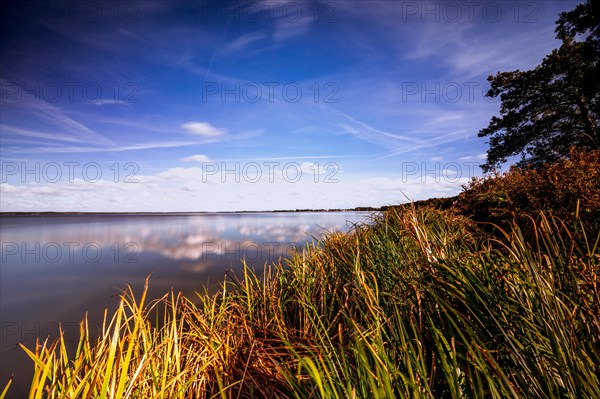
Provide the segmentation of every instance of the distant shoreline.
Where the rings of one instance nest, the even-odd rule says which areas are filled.
[[[400,208],[411,204],[411,202],[394,205],[386,205],[379,207],[357,207],[353,208],[313,209],[277,210],[243,211],[202,211],[180,212],[55,212],[51,211],[39,212],[0,212],[0,217],[11,216],[109,216],[175,216],[223,214],[253,214],[276,213],[305,213],[348,212],[383,212],[393,208]],[[425,206],[431,206],[441,209],[448,209],[458,196],[451,197],[436,197],[412,202],[413,205],[418,207]]]
[[[384,211],[390,207],[387,206],[378,208],[370,207],[361,207],[346,209],[307,209],[285,210],[272,210],[250,211],[202,211],[180,212],[55,212],[51,211],[37,212],[0,212],[0,217],[13,216],[174,216],[197,215],[220,214],[249,214],[272,213],[313,213],[336,212],[379,212]]]

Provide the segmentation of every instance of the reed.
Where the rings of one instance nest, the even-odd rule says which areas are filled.
[[[29,397],[74,398],[304,398],[573,397],[600,397],[600,299],[598,288],[600,261],[597,237],[587,237],[582,222],[566,227],[560,220],[541,214],[491,236],[468,219],[452,212],[423,208],[406,207],[375,215],[369,225],[356,225],[349,234],[328,234],[321,243],[297,250],[289,259],[265,267],[259,274],[245,266],[243,276],[228,275],[217,295],[199,294],[192,299],[173,292],[149,302],[145,290],[136,298],[130,288],[122,294],[117,312],[106,316],[101,335],[92,341],[84,318],[77,352],[69,354],[63,339],[42,342],[30,349],[24,346],[35,368]]]

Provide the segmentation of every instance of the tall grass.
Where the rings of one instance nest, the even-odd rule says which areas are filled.
[[[228,276],[217,295],[199,294],[194,299],[170,292],[160,299],[148,303],[145,289],[136,301],[131,289],[123,293],[118,311],[106,318],[100,337],[92,342],[84,319],[77,352],[68,354],[63,339],[42,343],[31,349],[23,348],[33,360],[35,371],[29,397],[244,398],[378,398],[401,397],[421,398],[516,397],[600,397],[600,299],[597,286],[600,263],[597,237],[585,237],[584,226],[567,227],[556,219],[541,216],[490,237],[467,219],[453,213],[426,209],[393,209],[375,217],[371,226],[355,226],[351,234],[329,234],[320,245],[297,251],[286,263],[267,265],[260,275],[245,267],[243,277]]]

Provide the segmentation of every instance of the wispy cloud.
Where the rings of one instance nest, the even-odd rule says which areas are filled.
[[[360,139],[374,143],[381,143],[382,141],[396,143],[400,142],[407,143],[414,143],[416,139],[407,135],[401,135],[381,130],[369,125],[350,116],[344,113],[341,114],[348,120],[353,123],[353,126],[342,124],[340,125],[344,130]]]
[[[296,20],[292,22],[282,19],[277,22],[273,36],[273,38],[276,42],[280,42],[300,35],[304,34],[308,32],[313,21],[313,17],[309,15],[303,15]]]
[[[221,136],[227,133],[227,129],[221,129],[217,128],[210,124],[205,122],[186,122],[180,126],[190,134],[205,137],[216,137]]]
[[[72,141],[83,141],[100,145],[114,145],[114,142],[104,135],[93,130],[69,116],[60,108],[40,98],[31,99],[28,101],[17,100],[16,97],[8,96],[2,99],[2,106],[12,110],[20,109],[25,113],[35,120],[36,119],[49,123],[64,132],[62,135],[64,141],[64,136],[68,135],[74,138]],[[13,84],[0,77],[0,84],[8,86]]]
[[[0,130],[4,135],[9,134],[13,134],[19,136],[24,136],[42,139],[52,141],[76,142],[77,143],[86,142],[82,138],[75,136],[58,133],[54,133],[35,131],[27,129],[20,128],[13,126],[4,124],[0,126]],[[3,138],[6,140],[6,137]]]
[[[278,161],[301,160],[329,159],[356,158],[361,156],[357,155],[315,155],[293,156],[283,156],[263,157],[241,158],[220,158],[214,160],[203,154],[198,154],[182,158],[181,160],[185,162],[196,162],[200,163],[215,162],[227,162],[250,161]]]
[[[75,135],[79,138],[98,145],[110,145],[115,143],[104,135],[97,132],[89,128],[85,125],[75,120],[64,113],[59,107],[41,101],[27,103],[29,108],[38,116],[63,129]]]
[[[113,99],[98,99],[90,102],[96,105],[100,106],[104,105],[128,105],[130,104],[125,101]]]
[[[480,161],[486,159],[487,155],[484,153],[480,153],[482,154],[465,156],[458,158],[458,159],[462,161],[475,161],[473,160]]]
[[[315,19],[312,9],[316,4],[308,1],[286,0],[281,0],[277,2],[273,2],[268,0],[260,1],[260,7],[265,13],[268,9],[275,17],[273,21],[274,25],[273,40],[278,43],[306,33],[308,32]]]
[[[205,141],[170,141],[168,142],[156,142],[117,146],[93,147],[74,146],[68,147],[35,147],[29,148],[13,149],[12,152],[17,153],[89,153],[112,152],[118,152],[144,150],[163,148],[168,148],[190,146],[194,145],[205,144]]]
[[[302,160],[325,159],[329,159],[348,158],[361,157],[358,155],[307,155],[303,156],[285,156],[267,157],[245,158],[236,160],[243,161],[267,161],[290,160]],[[228,161],[227,159],[223,161]]]
[[[267,35],[261,32],[252,32],[241,36],[235,39],[229,43],[225,46],[223,52],[228,53],[240,51],[244,49],[248,46],[255,42],[265,39]]]
[[[340,124],[340,127],[346,132],[356,137],[361,140],[374,144],[387,149],[387,153],[377,158],[378,160],[412,152],[423,149],[434,147],[453,142],[463,140],[466,135],[473,131],[469,128],[456,129],[449,131],[447,122],[449,118],[446,114],[442,114],[435,118],[431,118],[428,124],[424,124],[421,130],[417,130],[406,128],[403,134],[397,134],[378,129],[364,122],[358,120],[348,115],[342,114],[352,124]],[[454,116],[449,119],[461,119],[457,116]]]
[[[409,44],[409,51],[405,52],[405,58],[412,61],[436,60],[440,63],[449,67],[448,74],[464,79],[490,75],[500,70],[528,69],[539,63],[544,55],[552,49],[554,42],[554,36],[553,27],[529,32],[522,32],[503,29],[501,24],[488,24],[489,29],[482,31],[481,26],[473,24],[461,24],[443,23],[427,24],[417,31],[412,31],[405,26],[401,26],[403,36],[410,39],[405,42]]]
[[[187,157],[183,158],[182,161],[189,162],[198,162],[200,163],[211,162],[210,158],[208,156],[201,154],[197,154],[199,155],[194,155]]]

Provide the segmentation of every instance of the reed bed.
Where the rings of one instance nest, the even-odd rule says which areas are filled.
[[[123,293],[117,312],[106,317],[99,339],[90,339],[85,318],[82,322],[79,345],[75,353],[68,353],[63,340],[41,342],[34,348],[26,348],[35,369],[29,397],[70,398],[387,398],[556,397],[567,398],[600,397],[600,299],[597,280],[600,269],[599,237],[588,237],[581,222],[568,227],[559,220],[542,214],[493,236],[486,233],[468,219],[451,212],[407,207],[372,216],[372,224],[355,226],[349,234],[331,233],[319,244],[299,249],[286,261],[266,266],[259,274],[246,267],[242,276],[228,275],[217,295],[199,294],[192,299],[173,292],[149,302],[145,290],[136,297],[130,289]]]

